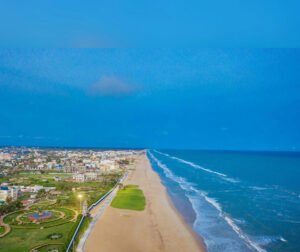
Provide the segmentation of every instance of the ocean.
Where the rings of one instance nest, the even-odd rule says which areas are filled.
[[[174,204],[184,218],[204,240],[209,252],[241,252],[253,251],[262,252],[266,251],[275,252],[292,252],[300,251],[300,153],[290,152],[246,152],[224,151],[210,151],[148,150],[147,154],[154,170],[158,173]]]

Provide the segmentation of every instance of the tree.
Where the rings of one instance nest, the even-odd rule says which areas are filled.
[[[16,200],[18,201],[13,201],[8,203],[8,204],[0,206],[0,215],[3,215],[17,210],[22,208],[23,206],[21,202],[22,201]]]
[[[8,196],[6,199],[6,203],[8,204],[12,202],[12,197]]]
[[[46,192],[45,189],[40,189],[37,194],[37,198],[41,198],[46,196]]]

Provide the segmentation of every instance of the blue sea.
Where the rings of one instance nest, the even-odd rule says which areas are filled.
[[[300,251],[300,153],[286,152],[245,152],[223,151],[209,151],[149,150],[147,154],[154,170],[159,174],[163,183],[166,187],[172,200],[185,219],[204,240],[209,252],[240,252],[255,251],[262,252],[266,251],[275,252],[281,251],[288,252]]]

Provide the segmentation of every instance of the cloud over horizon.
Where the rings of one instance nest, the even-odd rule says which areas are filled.
[[[99,80],[88,87],[88,93],[89,95],[98,96],[129,96],[135,94],[139,89],[139,88],[136,84],[129,83],[123,79],[115,76],[104,76],[99,79]]]

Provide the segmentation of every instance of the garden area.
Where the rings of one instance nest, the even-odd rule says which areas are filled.
[[[41,191],[37,194],[36,201],[31,205],[25,208],[17,209],[2,213],[6,214],[3,220],[4,223],[10,225],[11,231],[0,239],[0,252],[13,252],[34,251],[61,252],[65,250],[75,231],[82,216],[82,204],[86,201],[88,206],[96,201],[115,185],[121,174],[116,174],[104,175],[102,181],[93,181],[81,183],[77,183],[70,181],[55,181],[52,174],[33,174],[25,172],[16,175],[13,179],[14,184],[38,185],[42,185],[51,187],[55,187],[55,194],[49,192]],[[87,217],[83,223],[81,233],[88,225],[92,218]],[[4,227],[0,225],[0,234],[4,232]],[[63,176],[68,179],[68,174]]]
[[[5,232],[5,228],[2,226],[0,226],[0,235],[4,233]]]
[[[42,210],[23,210],[12,213],[8,215],[4,218],[4,223],[10,225],[12,229],[11,232],[0,240],[0,251],[28,251],[33,248],[33,246],[49,245],[54,244],[58,247],[58,251],[64,251],[66,245],[70,239],[73,231],[80,216],[73,210],[65,208],[54,208],[46,209]]]

